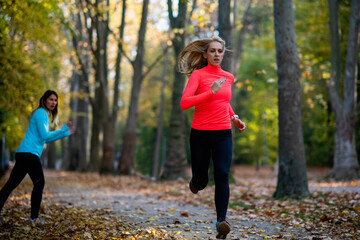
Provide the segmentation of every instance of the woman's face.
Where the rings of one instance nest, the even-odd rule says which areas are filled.
[[[204,58],[206,58],[208,62],[208,64],[215,66],[220,66],[224,55],[224,50],[223,45],[219,42],[215,41],[210,43],[208,48],[207,50],[204,54]]]
[[[50,111],[54,110],[55,106],[56,108],[57,103],[57,99],[56,95],[53,94],[51,95],[47,98],[45,102],[45,107],[48,108],[46,109]]]

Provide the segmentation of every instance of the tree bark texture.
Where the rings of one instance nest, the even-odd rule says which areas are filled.
[[[170,121],[170,130],[168,143],[166,153],[166,158],[160,177],[162,179],[174,180],[180,178],[186,178],[187,176],[186,169],[187,165],[185,145],[185,138],[184,123],[185,119],[184,114],[180,106],[181,99],[185,84],[185,76],[179,72],[174,68],[174,79],[172,97],[172,107]],[[187,1],[179,1],[178,6],[178,15],[176,18],[173,16],[172,1],[168,0],[168,10],[171,29],[182,29],[184,32],[177,32],[173,40],[172,41],[174,49],[175,58],[176,60],[183,49],[185,48],[185,27],[187,11]]]
[[[70,158],[68,164],[65,166],[67,170],[87,171],[87,142],[89,122],[88,121],[88,114],[89,112],[88,107],[89,103],[87,100],[84,88],[85,86],[84,76],[78,73],[78,71],[74,70],[73,73],[71,85],[71,100],[70,105],[72,112],[72,119],[74,123],[76,130],[69,138]]]
[[[110,117],[111,118],[106,118],[103,125],[103,136],[104,134],[103,143],[103,153],[100,170],[99,173],[102,174],[112,173],[114,167],[115,153],[115,133],[116,135],[115,128],[115,120],[114,120]]]
[[[163,117],[164,113],[165,95],[166,80],[168,63],[169,63],[168,55],[168,51],[166,50],[164,59],[163,64],[163,70],[161,80],[161,95],[159,111],[158,119],[157,123],[156,138],[154,151],[153,162],[152,177],[155,181],[158,177],[158,175],[159,163],[161,142],[163,130]]]
[[[76,13],[71,13],[71,18],[75,25],[75,29],[70,32],[71,43],[69,43],[77,56],[70,59],[74,69],[72,73],[70,91],[71,96],[70,105],[72,113],[72,120],[74,121],[74,125],[76,129],[75,133],[70,136],[68,141],[69,155],[62,163],[62,169],[69,170],[87,171],[88,156],[87,141],[89,129],[89,102],[90,104],[89,95],[88,80],[89,56],[85,53],[90,50],[89,45],[85,46],[78,42],[88,42],[87,31],[85,22],[86,18],[81,11],[76,11]],[[77,0],[76,5],[81,10],[81,1]]]
[[[100,135],[102,132],[102,125],[101,123],[102,119],[101,114],[102,114],[100,106],[100,99],[95,94],[94,102],[92,106],[92,118],[91,135],[90,146],[91,144],[90,151],[90,155],[89,170],[92,171],[99,171],[100,167],[100,160],[101,142]],[[95,91],[99,91],[98,87]]]
[[[352,179],[360,177],[360,170],[357,157],[355,139],[356,100],[356,86],[358,57],[358,41],[360,14],[360,2],[356,0],[351,1],[350,21],[347,48],[346,65],[344,75],[344,96],[343,101],[340,96],[339,89],[341,78],[341,70],[340,41],[338,23],[338,12],[339,10],[338,1],[332,0],[328,0],[330,16],[331,50],[331,62],[332,64],[331,77],[328,88],[332,107],[335,113],[335,120],[336,122],[334,144],[334,165],[327,177],[338,179]]]
[[[115,158],[115,154],[116,150],[115,148],[116,144],[116,128],[117,130],[116,124],[118,113],[119,108],[118,104],[120,92],[119,87],[121,80],[122,45],[122,40],[124,36],[125,22],[126,4],[126,0],[123,0],[121,20],[121,24],[119,30],[119,38],[117,54],[115,69],[115,74],[114,91],[113,104],[112,109],[108,109],[109,113],[106,116],[103,127],[104,131],[103,152],[103,159],[102,161],[105,168],[100,169],[100,173],[106,173],[111,171],[113,167]]]
[[[120,93],[119,92],[119,86],[121,78],[121,65],[122,55],[121,51],[122,47],[122,41],[124,34],[125,22],[126,4],[126,0],[123,0],[121,20],[118,48],[116,62],[115,71],[114,94],[113,101],[113,105],[110,110],[109,104],[105,105],[107,106],[106,114],[104,119],[103,128],[104,133],[103,148],[102,166],[99,173],[110,173],[113,169],[115,157],[115,145],[116,139],[115,141],[116,131],[116,122],[118,114],[118,102]],[[110,100],[104,99],[108,102]]]
[[[123,138],[123,143],[122,152],[120,157],[119,170],[120,174],[124,174],[126,175],[133,174],[135,169],[134,170],[135,165],[134,163],[135,159],[136,145],[136,134],[137,126],[138,110],[139,96],[141,88],[142,76],[142,71],[139,67],[139,64],[135,67],[134,65],[133,83],[130,102],[128,117],[127,119],[125,132]]]
[[[226,47],[232,51],[226,51],[222,64],[222,68],[232,73],[236,79],[240,64],[243,42],[248,29],[249,22],[249,18],[252,1],[253,0],[249,0],[245,10],[242,22],[242,27],[237,36],[233,45],[232,36],[232,31],[233,27],[230,20],[231,12],[231,0],[219,0],[219,7],[218,12],[219,20],[219,35],[224,39],[226,43]],[[232,96],[230,102],[231,105],[235,112],[236,100],[235,83],[232,86]],[[236,6],[236,1],[234,1],[233,17],[233,24],[235,24],[236,20],[235,12],[237,11]],[[236,132],[234,125],[232,128],[232,133],[233,145],[234,141]],[[232,148],[235,149],[235,144]],[[233,156],[234,159],[234,153]]]
[[[240,67],[242,50],[243,50],[244,40],[249,28],[251,21],[250,19],[251,15],[252,4],[252,0],[249,0],[249,1],[245,9],[245,11],[241,21],[242,27],[236,37],[233,49],[234,54],[232,55],[231,66],[231,73],[236,77]]]
[[[83,90],[79,90],[79,95],[75,101],[77,101],[77,110],[74,114],[74,122],[76,129],[75,134],[71,135],[70,142],[70,152],[71,162],[77,162],[76,169],[78,171],[88,171],[88,143],[87,143],[89,128],[89,103],[87,98],[86,98]],[[84,87],[84,83],[82,80],[79,86]],[[81,78],[85,78],[82,75]]]
[[[309,194],[307,179],[306,164],[302,130],[300,96],[299,71],[299,64],[294,25],[294,17],[292,0],[274,0],[274,7],[275,31],[276,51],[278,71],[278,97],[279,119],[279,168],[277,186],[273,197],[290,196],[305,196]]]
[[[90,156],[91,157],[90,161],[92,170],[100,171],[104,171],[105,166],[103,164],[101,156],[101,151],[102,142],[103,138],[100,138],[100,135],[103,134],[103,129],[104,117],[107,112],[108,107],[107,104],[107,97],[106,93],[107,85],[107,46],[108,26],[108,22],[106,17],[105,19],[102,12],[98,11],[94,19],[95,23],[95,27],[97,35],[94,66],[95,66],[95,95],[93,105],[93,113],[92,132]],[[97,7],[99,8],[105,1],[97,1]]]
[[[138,108],[139,98],[143,76],[143,67],[145,52],[145,38],[147,26],[147,21],[149,0],[143,0],[142,14],[139,32],[137,46],[137,54],[135,59],[132,63],[133,69],[133,84],[131,92],[131,96],[129,110],[126,126],[125,132],[123,137],[123,141],[122,152],[120,157],[119,168],[119,173],[128,175],[134,173],[136,145],[136,134],[137,126]]]
[[[55,169],[56,165],[56,147],[55,142],[51,142],[47,144],[47,163],[46,167],[49,169]]]
[[[232,26],[230,21],[231,5],[231,0],[219,0],[218,21],[219,36],[224,40],[226,44],[226,48],[230,49],[233,47],[232,44]],[[224,56],[222,63],[222,68],[226,71],[232,72],[231,66],[232,64],[232,52],[228,51]]]
[[[89,44],[92,48],[94,56],[93,66],[95,70],[95,83],[94,96],[92,102],[92,120],[91,133],[90,154],[89,171],[98,171],[102,168],[101,157],[101,152],[104,116],[107,108],[105,105],[106,94],[105,90],[107,87],[107,61],[106,57],[108,29],[108,16],[102,10],[108,6],[108,1],[104,0],[96,0],[95,4],[98,11],[95,11],[95,16],[90,16],[92,25],[88,28]],[[94,50],[93,45],[94,38],[95,42],[96,47]],[[96,31],[96,39],[93,35],[94,30]]]

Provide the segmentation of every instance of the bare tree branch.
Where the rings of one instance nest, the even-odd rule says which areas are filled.
[[[144,79],[151,71],[159,62],[165,55],[168,50],[170,46],[168,44],[165,49],[163,51],[152,63],[147,69],[146,72],[143,73],[142,78]]]
[[[235,51],[232,62],[232,68],[231,68],[233,73],[237,73],[235,72],[239,69],[240,63],[240,58],[242,50],[243,44],[244,39],[246,34],[248,30],[248,27],[250,23],[250,12],[252,5],[252,0],[249,0],[249,1],[246,7],[242,20],[242,27],[238,34],[235,47]]]

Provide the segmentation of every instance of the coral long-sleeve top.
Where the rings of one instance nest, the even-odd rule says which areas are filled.
[[[230,73],[222,70],[220,66],[207,65],[206,67],[193,71],[183,93],[180,105],[183,111],[195,106],[195,110],[192,123],[192,128],[199,130],[218,130],[231,129],[231,116],[235,115],[229,103],[231,96],[231,87],[234,81],[234,76]],[[211,89],[212,83],[222,77],[226,77],[227,79],[221,89],[214,95]]]

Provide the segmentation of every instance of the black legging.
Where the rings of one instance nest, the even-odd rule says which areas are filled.
[[[33,219],[38,217],[40,207],[41,203],[43,190],[45,183],[44,175],[41,163],[39,157],[33,154],[29,153],[16,153],[15,158],[16,162],[8,180],[0,192],[0,213],[4,205],[11,192],[19,185],[26,175],[28,173],[34,185],[31,197],[31,218]]]
[[[205,188],[208,182],[208,173],[210,158],[212,159],[214,169],[215,191],[215,203],[217,215],[217,218],[221,218],[225,219],[228,206],[230,192],[229,187],[229,173],[232,157],[232,135],[230,129],[224,130],[201,130],[191,129],[190,140],[192,175],[192,184],[196,189],[201,190]]]

